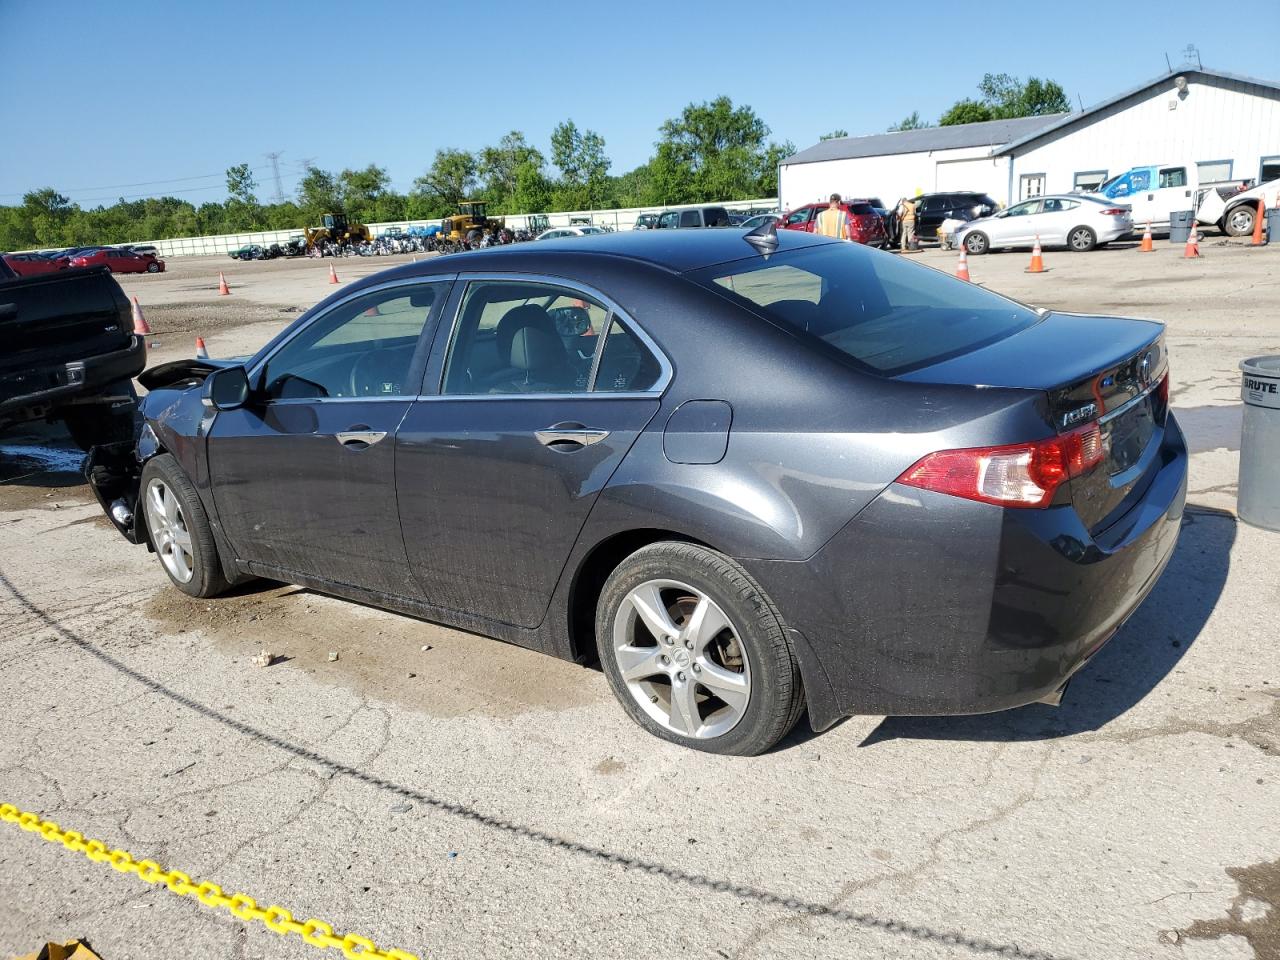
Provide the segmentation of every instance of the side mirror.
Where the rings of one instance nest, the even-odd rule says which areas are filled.
[[[246,371],[243,366],[234,366],[213,371],[205,379],[202,386],[202,403],[219,411],[239,409],[247,402],[249,395],[249,384]]]

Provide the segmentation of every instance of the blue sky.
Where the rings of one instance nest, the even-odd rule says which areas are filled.
[[[373,0],[243,3],[90,3],[77,0],[0,0],[0,203],[15,203],[26,190],[49,184],[85,205],[165,192],[199,202],[224,197],[223,169],[243,161],[258,169],[260,198],[275,192],[266,153],[280,150],[285,192],[292,192],[303,159],[333,170],[375,162],[388,168],[396,187],[405,190],[442,146],[476,149],[520,128],[546,154],[552,126],[567,117],[604,135],[616,174],[647,160],[660,124],[687,104],[724,94],[752,106],[780,139],[805,147],[831,128],[874,134],[914,110],[933,120],[955,100],[972,94],[984,71],[1056,78],[1076,103],[1091,104],[1164,72],[1166,52],[1176,65],[1187,42],[1197,43],[1204,66],[1279,80],[1280,2],[1239,3],[1221,16],[1206,14],[1203,0],[1162,0],[1134,22],[1107,13],[1115,3],[1082,7],[1031,0],[1020,2],[815,3],[587,2],[384,3]],[[817,56],[825,41],[840,52]],[[1096,11],[1080,21],[1070,11]]]

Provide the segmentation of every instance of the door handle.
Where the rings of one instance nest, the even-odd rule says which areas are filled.
[[[552,427],[536,431],[535,436],[539,443],[545,446],[553,446],[559,444],[575,444],[583,446],[590,446],[607,438],[610,434],[608,430],[591,429],[575,424],[557,424]]]
[[[386,436],[386,431],[358,430],[335,433],[336,440],[346,448],[360,450],[376,444]]]

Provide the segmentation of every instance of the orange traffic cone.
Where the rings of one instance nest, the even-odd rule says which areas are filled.
[[[329,274],[329,284],[338,284],[339,282],[334,265],[331,262]]]
[[[219,275],[219,295],[225,296],[230,294],[230,290],[224,275],[220,270]]]
[[[1196,226],[1193,222],[1184,250],[1183,258],[1198,258],[1201,256],[1198,248],[1198,235]]]
[[[138,299],[135,295],[132,299],[132,311],[133,333],[139,335],[150,335],[152,331],[141,310]]]
[[[196,351],[195,355],[197,359],[208,359],[209,355],[204,341],[202,337],[197,336],[196,341]]]
[[[1144,233],[1141,240],[1140,252],[1152,252],[1154,251],[1150,220],[1148,220]]]
[[[1259,196],[1257,211],[1254,218],[1254,225],[1251,243],[1252,246],[1259,246],[1263,245],[1263,222],[1266,216],[1265,199]]]
[[[1030,273],[1038,273],[1047,272],[1044,266],[1041,245],[1038,235],[1036,235],[1031,257],[1030,265],[1025,272]]]
[[[966,248],[962,244],[960,248],[959,257],[955,273],[955,278],[968,282],[971,280],[967,264],[967,253]]]

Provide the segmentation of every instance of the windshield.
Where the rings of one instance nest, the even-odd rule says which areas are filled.
[[[876,373],[891,377],[969,352],[1012,335],[1040,320],[1034,310],[938,271],[852,244],[831,244],[763,258],[725,263],[689,273],[690,278],[745,306],[773,322],[811,337],[815,344]]]

